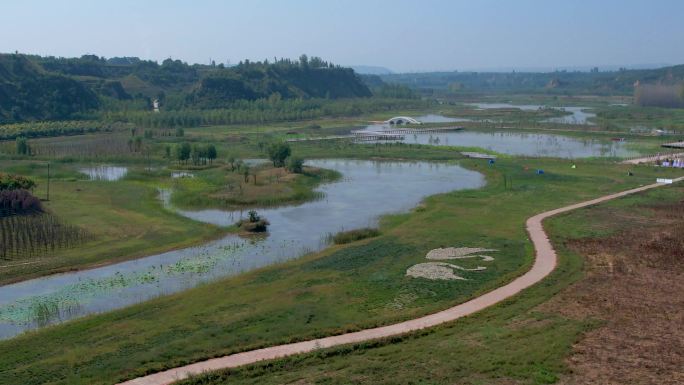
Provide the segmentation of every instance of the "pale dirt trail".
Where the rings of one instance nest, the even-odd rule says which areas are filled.
[[[167,385],[190,376],[216,370],[237,367],[266,360],[270,360],[321,349],[399,335],[442,324],[477,312],[500,302],[539,282],[553,271],[557,262],[557,256],[542,226],[542,221],[551,216],[665,185],[660,183],[656,183],[629,190],[545,212],[529,218],[526,223],[526,227],[536,252],[534,264],[529,271],[507,284],[472,300],[433,314],[396,324],[307,341],[276,346],[234,354],[195,363],[124,382],[118,385]],[[673,181],[677,182],[684,179],[682,176]]]

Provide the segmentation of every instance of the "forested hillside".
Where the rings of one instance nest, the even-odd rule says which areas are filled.
[[[16,54],[0,54],[0,123],[12,123],[25,121],[71,119],[99,110],[128,109],[149,110],[152,99],[160,99],[164,110],[227,108],[240,100],[274,99],[330,99],[368,97],[372,95],[370,89],[352,69],[334,65],[319,58],[303,55],[296,61],[286,59],[258,62],[241,62],[235,66],[187,64],[178,60],[165,59],[161,64],[132,57],[112,58],[108,59],[86,54],[79,58],[63,58],[32,56]]]
[[[101,103],[93,90],[81,82],[67,76],[48,72],[24,56],[20,55],[0,55],[0,122],[15,122],[27,120],[55,120],[71,118],[81,113],[98,107]]]
[[[201,110],[215,109],[232,110],[248,101],[268,100],[276,112],[268,120],[311,115],[311,109],[280,110],[284,106],[295,106],[290,104],[278,104],[282,100],[326,100],[364,98],[372,96],[382,99],[413,99],[440,94],[542,93],[564,95],[590,94],[595,95],[636,95],[638,104],[678,106],[684,103],[678,88],[684,81],[684,65],[648,70],[628,70],[610,71],[530,73],[521,72],[501,73],[445,72],[369,75],[358,75],[352,69],[338,66],[316,57],[301,56],[298,60],[278,59],[255,62],[245,61],[234,66],[190,64],[168,58],[161,63],[132,57],[104,58],[89,54],[75,59],[8,54],[0,54],[0,124],[36,121],[94,119],[103,114],[107,116],[125,116],[125,121],[152,109],[152,100],[159,99],[163,112],[184,111],[184,115],[205,116]],[[220,121],[258,121],[257,117],[235,118],[245,110],[241,107]],[[317,101],[315,115],[325,114]],[[332,109],[345,110],[351,104],[345,103]],[[635,94],[635,84],[642,84],[641,88]],[[297,103],[298,108],[308,104]],[[260,110],[249,107],[250,112]],[[164,121],[171,119],[164,115]]]
[[[186,106],[209,108],[225,107],[225,100],[253,100],[272,97],[288,99],[293,98],[323,98],[330,99],[364,97],[371,97],[371,92],[361,79],[352,69],[335,66],[315,57],[310,60],[303,55],[299,62],[293,62],[287,59],[277,61],[273,63],[263,62],[245,62],[229,69],[213,69],[200,81],[199,86],[187,97],[185,102]]]

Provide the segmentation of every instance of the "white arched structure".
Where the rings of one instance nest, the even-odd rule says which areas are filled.
[[[404,116],[397,116],[385,121],[385,123],[394,125],[405,124],[421,124],[421,122],[413,118]]]

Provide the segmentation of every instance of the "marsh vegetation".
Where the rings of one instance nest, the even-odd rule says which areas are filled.
[[[0,294],[1,382],[86,384],[109,383],[213,356],[393,323],[443,309],[506,283],[529,267],[532,254],[521,222],[535,212],[677,175],[677,170],[621,165],[611,159],[658,151],[659,144],[676,138],[684,127],[681,110],[633,105],[625,85],[632,72],[622,73],[619,80],[599,75],[559,74],[556,82],[544,74],[489,75],[492,95],[463,87],[486,87],[478,74],[441,74],[462,83],[427,90],[430,80],[417,73],[412,86],[385,84],[391,78],[406,84],[404,76],[362,77],[317,58],[239,64],[233,68],[187,64],[172,60],[156,63],[87,57],[72,59],[0,55],[0,68],[10,68],[14,86],[33,79],[27,94],[11,94],[17,102],[46,89],[33,109],[0,110],[0,169],[31,179],[0,176],[0,198]],[[564,252],[558,274],[508,303],[432,333],[361,345],[193,379],[198,383],[295,381],[302,378],[333,382],[386,382],[379,374],[389,368],[410,382],[420,382],[430,365],[430,382],[478,381],[553,382],[566,372],[563,360],[581,333],[595,326],[594,320],[570,318],[535,307],[581,276],[581,249],[573,242],[620,249],[618,238],[591,233],[597,243],[587,241],[586,220],[560,218],[564,233],[555,228]],[[426,129],[458,124],[465,130],[451,133],[407,133],[403,143],[355,143],[349,140],[287,143],[291,139],[346,135],[357,129],[375,130],[388,116],[420,116]],[[680,243],[663,235],[651,243],[625,246],[675,256]],[[470,258],[468,244],[500,250],[497,257]],[[552,84],[545,94],[505,94],[524,83],[537,90],[545,82]],[[610,98],[571,94],[596,86],[620,93]],[[461,150],[498,154],[494,163],[462,158]],[[377,354],[381,370],[357,357]],[[21,335],[23,331],[63,322],[56,326]],[[334,373],[319,369],[331,362],[338,368]],[[239,237],[240,231],[269,235]],[[156,99],[160,112],[152,112],[152,99]],[[83,82],[82,75],[103,80]],[[418,265],[420,274],[408,274]]]

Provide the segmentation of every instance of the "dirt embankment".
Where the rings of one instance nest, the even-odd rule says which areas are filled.
[[[641,207],[628,213],[630,224],[625,230],[606,238],[574,240],[568,246],[586,258],[586,277],[543,306],[545,311],[554,311],[571,318],[600,320],[602,325],[588,333],[574,346],[574,350],[568,361],[573,373],[559,383],[567,385],[606,384],[684,384],[684,201],[671,205]]]

